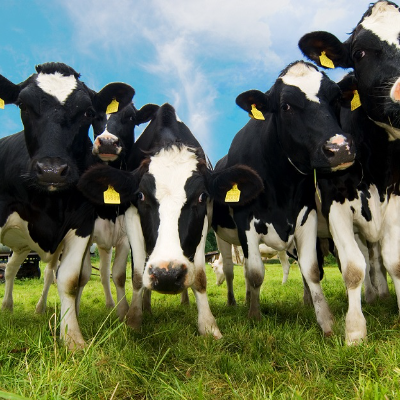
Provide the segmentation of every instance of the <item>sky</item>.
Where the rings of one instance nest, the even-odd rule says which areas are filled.
[[[109,82],[126,82],[135,88],[134,105],[139,108],[148,103],[162,104],[169,103],[175,107],[178,116],[190,129],[199,141],[213,164],[227,153],[233,137],[248,121],[248,115],[236,105],[235,100],[240,93],[252,89],[267,91],[273,84],[282,70],[291,62],[304,58],[296,45],[303,34],[317,30],[325,30],[335,34],[342,42],[346,39],[370,4],[368,0],[278,0],[51,0],[1,0],[2,22],[0,26],[0,74],[15,83],[21,82],[35,72],[35,65],[50,61],[67,63],[81,74],[81,80],[97,92]],[[18,108],[14,105],[9,105],[0,110],[0,138],[23,130]],[[338,80],[345,74],[345,70],[329,71],[331,79]],[[144,125],[136,129],[136,137],[142,132]]]

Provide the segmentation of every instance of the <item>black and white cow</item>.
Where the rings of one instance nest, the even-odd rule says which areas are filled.
[[[348,294],[349,306],[346,321],[346,343],[355,343],[367,337],[366,323],[361,308],[361,286],[365,276],[366,262],[355,240],[354,231],[359,232],[363,240],[380,245],[383,262],[395,285],[398,302],[400,306],[400,193],[399,189],[400,179],[400,89],[400,12],[397,5],[388,1],[379,1],[370,6],[348,39],[343,43],[330,33],[320,31],[307,34],[301,38],[299,45],[304,54],[319,65],[332,67],[353,68],[354,76],[346,77],[340,84],[345,96],[352,105],[353,111],[343,109],[342,125],[349,125],[356,143],[358,162],[350,169],[326,181],[322,175],[318,180],[322,201],[322,212],[329,222],[329,229],[337,249]]]
[[[252,203],[230,209],[214,203],[213,227],[218,236],[226,242],[241,245],[244,253],[246,286],[250,293],[249,317],[261,319],[259,295],[265,272],[259,249],[260,241],[279,251],[290,249],[295,244],[302,274],[310,288],[317,319],[325,335],[332,334],[332,317],[321,288],[316,249],[317,229],[317,218],[315,200],[314,171],[329,172],[346,168],[354,162],[354,152],[351,138],[339,126],[334,106],[340,97],[340,90],[338,86],[311,64],[299,61],[288,66],[281,74],[269,91],[265,93],[255,90],[248,91],[238,96],[237,105],[252,114],[255,109],[262,113],[259,119],[250,120],[235,136],[228,153],[216,166],[216,172],[237,164],[245,164],[258,172],[264,183],[264,189]]]
[[[79,328],[75,309],[75,301],[81,286],[80,276],[82,261],[92,233],[95,215],[93,207],[76,188],[79,177],[92,161],[92,143],[88,136],[88,130],[96,111],[94,107],[101,104],[103,99],[79,80],[79,74],[63,63],[46,63],[36,67],[37,72],[20,84],[14,84],[0,75],[0,96],[7,104],[14,103],[20,107],[24,130],[0,140],[0,241],[14,251],[6,269],[6,288],[2,305],[3,309],[13,309],[12,289],[14,279],[20,265],[31,249],[37,252],[45,262],[55,262],[63,248],[63,253],[58,274],[58,289],[61,301],[61,316],[60,335],[70,347],[80,347],[85,344]],[[111,84],[105,87],[105,92],[118,91],[121,84]]]
[[[94,203],[99,201],[110,184],[121,197],[121,202],[130,201],[132,204],[125,214],[127,234],[132,248],[134,265],[132,302],[127,315],[127,324],[134,328],[140,328],[142,320],[142,292],[144,288],[165,293],[180,293],[190,286],[195,294],[198,310],[198,325],[200,334],[210,333],[218,339],[221,335],[210,309],[206,293],[205,254],[205,242],[212,210],[212,199],[223,202],[226,194],[235,183],[244,192],[239,204],[250,201],[262,188],[262,182],[256,173],[247,167],[235,166],[225,171],[215,173],[208,167],[206,158],[200,145],[186,125],[177,119],[174,108],[168,104],[164,104],[159,109],[151,122],[133,146],[132,159],[136,167],[130,173],[104,166],[94,168],[83,175],[79,187]]]

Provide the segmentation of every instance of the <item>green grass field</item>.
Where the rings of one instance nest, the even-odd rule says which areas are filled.
[[[51,287],[48,312],[44,316],[34,314],[35,305],[41,293],[42,280],[16,281],[14,293],[14,313],[0,313],[0,398],[13,399],[275,399],[400,399],[400,350],[398,310],[393,286],[390,280],[391,298],[384,302],[363,306],[368,326],[368,341],[354,348],[344,344],[344,319],[347,308],[346,293],[337,266],[325,267],[324,291],[335,318],[335,336],[324,338],[316,322],[313,309],[303,305],[301,277],[297,265],[292,266],[287,284],[281,285],[282,271],[279,264],[266,264],[266,276],[261,293],[263,318],[261,322],[248,321],[242,267],[235,267],[235,292],[238,303],[236,307],[226,307],[226,286],[217,287],[212,269],[207,265],[209,302],[223,336],[221,340],[198,336],[197,330],[197,312],[192,292],[189,307],[181,306],[179,296],[153,294],[153,313],[145,315],[141,333],[133,332],[117,319],[114,312],[105,309],[102,289],[99,276],[93,276],[83,294],[79,319],[83,335],[89,345],[84,351],[68,352],[58,340],[59,302],[56,286]],[[5,291],[3,283],[0,287],[0,299]]]

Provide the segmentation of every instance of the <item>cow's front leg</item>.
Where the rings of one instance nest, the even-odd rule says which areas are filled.
[[[71,350],[85,347],[85,342],[81,333],[77,319],[76,305],[76,301],[80,287],[80,274],[83,261],[90,237],[83,238],[76,236],[75,231],[69,231],[65,238],[65,244],[57,278],[57,285],[61,303],[61,312],[60,337]]]
[[[316,250],[317,232],[317,218],[316,213],[313,209],[309,214],[305,223],[303,220],[303,215],[301,214],[296,227],[295,238],[299,264],[303,278],[308,286],[318,323],[326,336],[332,335],[333,318],[331,312],[327,303],[320,284],[320,275]]]

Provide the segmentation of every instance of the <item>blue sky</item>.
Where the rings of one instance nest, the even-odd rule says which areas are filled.
[[[333,1],[297,0],[115,0],[3,0],[1,5],[2,21],[0,28],[0,74],[17,84],[35,72],[34,65],[50,61],[65,62],[81,74],[81,79],[94,90],[99,90],[109,82],[121,81],[131,84],[137,91],[133,101],[138,108],[147,103],[161,104],[168,102],[174,106],[181,120],[185,122],[198,139],[213,163],[226,154],[233,137],[248,120],[248,116],[235,103],[236,96],[248,89],[268,90],[282,69],[291,62],[303,58],[296,44],[303,34],[315,30],[328,30],[344,41],[367,9],[370,1],[364,0],[337,0]],[[0,111],[0,138],[22,129],[18,108],[12,104]],[[346,72],[342,70],[329,73],[332,79],[337,80]]]

